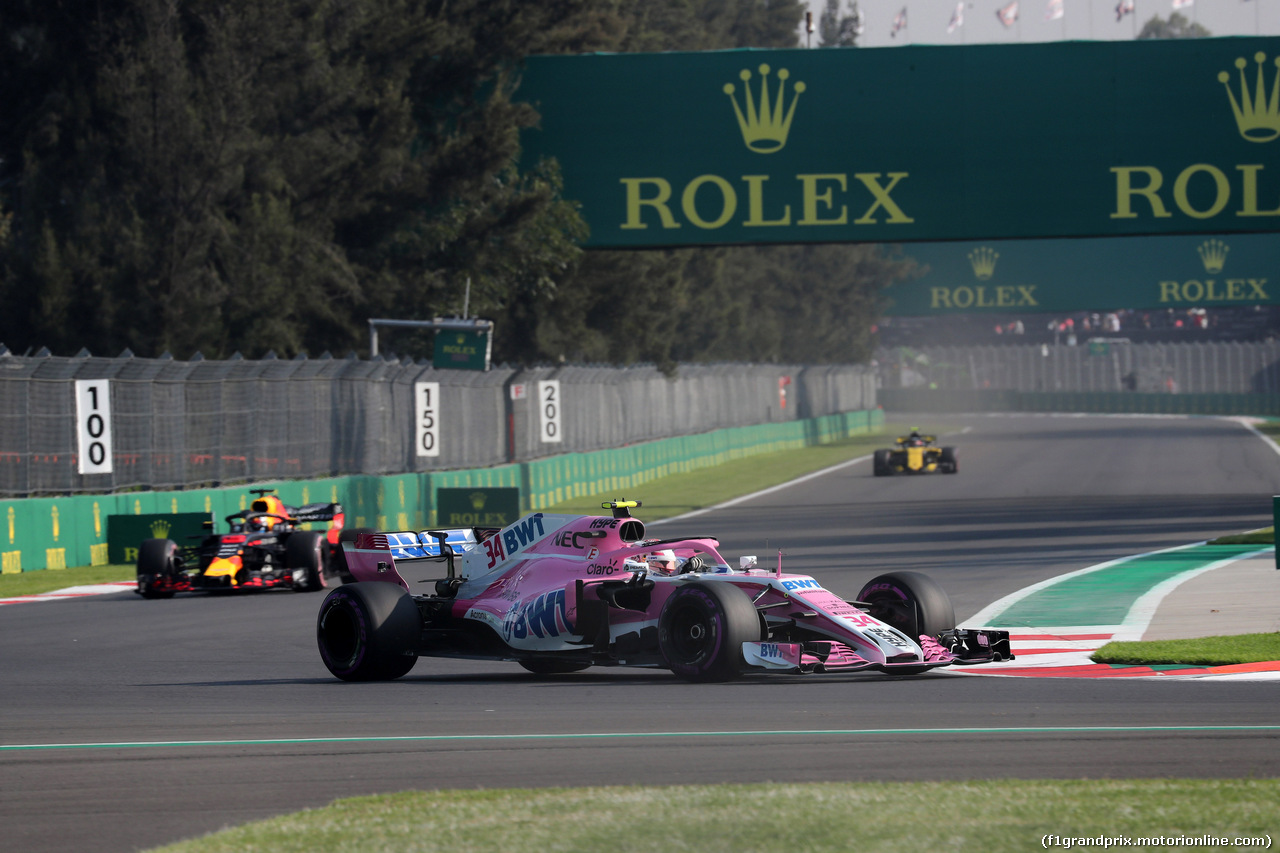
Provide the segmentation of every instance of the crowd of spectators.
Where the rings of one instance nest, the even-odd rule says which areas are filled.
[[[1082,345],[1092,338],[1126,338],[1134,342],[1255,341],[1275,339],[1280,333],[1280,305],[1238,307],[1137,310],[1131,309],[1103,312],[1074,312],[1066,314],[1040,314],[1002,315],[986,314],[922,317],[886,317],[875,328],[880,346],[1030,344]]]

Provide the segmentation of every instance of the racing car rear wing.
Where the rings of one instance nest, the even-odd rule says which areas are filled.
[[[343,509],[340,503],[312,503],[293,509],[291,517],[300,523],[330,521],[343,514]]]
[[[406,560],[438,558],[444,555],[439,535],[444,534],[443,542],[448,545],[454,554],[460,554],[472,549],[479,543],[473,528],[460,528],[446,530],[414,532],[410,531],[385,533],[393,558],[398,561]]]
[[[408,590],[413,590],[411,584],[435,581],[438,594],[446,595],[455,590],[461,581],[457,574],[455,557],[477,547],[478,539],[474,527],[438,531],[404,531],[381,533],[360,533],[355,540],[342,543],[349,570],[357,581],[377,580],[397,583]],[[425,571],[423,564],[429,562],[446,562],[448,575],[441,580],[437,573]],[[382,555],[389,555],[390,559],[378,559]]]

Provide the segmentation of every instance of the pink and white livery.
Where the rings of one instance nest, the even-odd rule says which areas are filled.
[[[338,678],[354,681],[394,679],[408,673],[419,656],[511,660],[538,674],[570,673],[595,665],[664,667],[688,681],[724,681],[752,672],[823,673],[872,670],[890,674],[916,674],[937,667],[1012,659],[1007,631],[956,629],[953,607],[945,592],[927,576],[909,571],[883,574],[866,583],[856,601],[845,601],[810,576],[785,573],[756,565],[756,557],[743,557],[735,569],[720,555],[715,538],[651,539],[629,511],[638,501],[610,501],[611,516],[531,514],[500,530],[469,529],[363,534],[344,545],[348,570],[357,582],[334,589],[321,606],[317,626],[318,645],[325,665]],[[446,577],[435,579],[431,594],[414,594],[406,578],[429,563],[445,563]]]

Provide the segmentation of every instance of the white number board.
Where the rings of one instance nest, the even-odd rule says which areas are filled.
[[[76,414],[78,439],[78,470],[81,475],[108,473],[113,472],[110,406],[110,381],[106,379],[75,381]]]
[[[416,422],[416,455],[420,457],[436,457],[440,455],[439,434],[440,403],[439,396],[439,382],[416,382],[414,386]]]
[[[538,385],[538,394],[540,437],[541,443],[558,443],[562,441],[561,415],[562,407],[560,392],[560,384],[558,380],[539,380]]]

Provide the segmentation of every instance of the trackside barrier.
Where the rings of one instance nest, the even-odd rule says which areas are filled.
[[[211,489],[244,482],[443,472],[528,462],[554,454],[590,452],[735,427],[792,422],[875,407],[875,371],[868,365],[684,364],[670,377],[645,364],[623,368],[571,365],[531,368],[498,367],[488,372],[440,369],[411,359],[305,358],[219,361],[14,355],[0,343],[0,498],[116,493],[136,489]]]
[[[0,567],[6,573],[107,563],[108,516],[197,512],[212,513],[220,530],[225,516],[248,508],[251,488],[274,488],[285,504],[296,505],[318,502],[339,502],[344,505],[347,526],[386,529],[411,529],[436,525],[435,493],[437,488],[518,487],[521,492],[521,512],[544,509],[562,501],[592,495],[628,495],[644,483],[671,474],[684,473],[751,456],[831,442],[875,430],[885,422],[881,409],[848,412],[797,421],[731,428],[591,452],[572,453],[495,467],[384,476],[358,475],[306,481],[274,481],[227,488],[0,500]]]
[[[1267,395],[1280,394],[1280,340],[1233,342],[1136,343],[1122,337],[1083,342],[1077,346],[1050,344],[1015,344],[1011,342],[998,346],[921,346],[877,350],[876,362],[881,388],[964,390],[1008,390],[1024,392],[1114,392]]]
[[[1280,415],[1280,394],[1231,394],[1197,393],[1184,394],[1125,392],[1027,392],[1007,390],[958,390],[881,388],[877,393],[878,403],[891,412],[1058,412],[1208,415],[1249,415],[1272,416]]]

